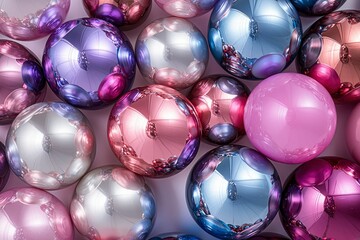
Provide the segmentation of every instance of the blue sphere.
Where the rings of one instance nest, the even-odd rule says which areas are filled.
[[[298,11],[301,13],[305,15],[314,16],[324,15],[332,12],[341,7],[346,1],[347,0],[290,0]]]
[[[296,10],[288,0],[220,0],[215,6],[210,18],[208,33],[208,39],[210,48],[213,55],[219,64],[227,71],[235,76],[248,79],[263,79],[282,71],[292,62],[296,55],[301,44],[302,32],[301,22]]]
[[[149,240],[201,240],[201,239],[192,235],[185,234],[173,233],[165,233],[167,234],[162,234],[158,236],[150,238]]]
[[[265,156],[250,148],[238,145],[227,145],[213,149],[200,158],[198,162],[194,167],[189,177],[187,185],[187,201],[190,212],[198,225],[210,234],[221,239],[245,239],[255,235],[264,229],[272,220],[278,212],[282,188],[280,180],[276,170],[269,160]]]

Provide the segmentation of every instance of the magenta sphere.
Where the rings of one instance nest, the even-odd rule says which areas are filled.
[[[305,75],[294,73],[282,73],[269,77],[262,82],[252,91],[245,107],[244,118],[245,129],[250,142],[261,152],[271,159],[275,161],[286,163],[301,163],[312,159],[322,153],[330,143],[335,133],[337,118],[335,106],[331,96],[323,86],[313,79]]]
[[[174,16],[184,18],[189,18],[196,17],[202,15],[211,10],[218,1],[219,0],[195,0],[197,1],[191,0],[155,0],[155,1],[161,9],[162,9],[167,13]]]
[[[103,20],[94,18],[83,18],[69,21],[65,23],[52,34],[47,41],[44,52],[43,59],[43,65],[46,77],[50,87],[57,96],[66,102],[76,107],[88,109],[95,109],[104,107],[116,101],[120,96],[131,88],[135,76],[136,64],[134,53],[131,44],[126,36],[113,25]]]
[[[8,180],[10,174],[9,165],[7,160],[5,148],[4,144],[0,142],[0,191],[4,188]]]
[[[108,125],[108,138],[112,149],[122,164],[135,173],[149,177],[165,177],[177,173],[186,167],[193,159],[198,151],[201,135],[201,129],[199,120],[192,104],[179,92],[171,88],[159,85],[149,85],[151,86],[137,88],[132,90],[123,96],[114,106],[110,114]]]
[[[89,16],[97,18],[102,19],[111,23],[118,27],[124,28],[125,27],[131,28],[135,27],[143,22],[149,14],[152,4],[152,0],[82,0],[84,7],[87,12]]]
[[[7,40],[0,40],[0,124],[6,124],[11,123],[20,112],[31,105],[44,99],[46,90],[46,81],[44,77],[42,68],[40,63],[33,53],[23,46],[13,41]]]
[[[20,188],[18,189],[13,189],[0,194],[0,233],[1,239],[25,239],[34,240],[45,239],[68,240],[73,240],[74,236],[74,232],[71,220],[68,211],[60,200],[45,191],[33,188]]]
[[[359,183],[360,173],[360,166],[354,162],[336,157],[321,157],[305,163],[296,169],[288,178],[284,188],[281,205],[281,219],[284,227],[292,239],[310,240],[315,239],[333,240],[352,239],[360,239],[360,187]]]
[[[353,158],[357,161],[360,162],[360,103],[355,106],[347,121],[346,128],[346,141],[348,149]]]
[[[70,0],[41,0],[30,1],[8,0],[2,0],[0,8],[0,33],[14,39],[21,40],[32,40],[44,37],[52,32],[59,27],[66,17],[70,6]]]
[[[249,93],[249,89],[242,83],[231,77],[223,75],[212,75],[204,78],[197,82],[190,92],[189,99],[193,103],[202,125],[203,135],[207,141],[217,144],[228,144],[234,142],[245,134],[244,123],[243,124],[244,109]]]

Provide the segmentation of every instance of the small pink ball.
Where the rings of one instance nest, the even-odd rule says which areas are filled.
[[[68,211],[62,203],[56,197],[45,191],[33,188],[20,188],[18,189],[13,189],[0,194],[0,233],[1,239],[48,239],[71,240],[74,238],[74,232],[71,220]]]
[[[350,115],[347,121],[346,130],[346,140],[348,149],[353,158],[357,161],[360,162],[360,104],[357,104]]]
[[[294,73],[281,73],[270,77],[260,83],[251,93],[245,106],[244,119],[245,130],[250,141],[257,149],[272,160],[285,163],[301,163],[312,159],[322,153],[330,143],[334,135],[336,127],[336,111],[334,103],[329,93],[323,86],[313,79],[305,75]]]

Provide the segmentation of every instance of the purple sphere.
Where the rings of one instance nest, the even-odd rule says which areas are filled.
[[[24,41],[25,40],[32,40],[44,37],[52,32],[59,27],[66,17],[70,6],[70,0],[55,0],[57,1],[49,0],[26,1],[2,0],[0,8],[0,33],[5,35],[11,38]]]
[[[53,239],[70,240],[74,239],[74,232],[71,220],[68,211],[60,200],[59,201],[56,197],[45,191],[33,188],[19,188],[7,191],[0,194],[0,218],[1,224],[0,233],[1,239]]]
[[[57,96],[68,103],[74,106],[86,109],[96,109],[101,108],[116,101],[120,96],[131,88],[135,76],[136,64],[133,49],[127,37],[113,25],[103,20],[92,18],[84,18],[66,22],[50,36],[46,44],[43,59],[43,64],[46,77],[50,87]]]
[[[360,141],[359,137],[360,131],[360,103],[358,103],[354,109],[352,111],[347,121],[346,128],[346,141],[348,149],[353,158],[360,163]]]
[[[360,173],[360,167],[357,163],[337,157],[324,157],[317,158],[305,163],[296,169],[288,178],[284,188],[283,196],[281,206],[281,219],[284,227],[292,239],[302,239],[306,240],[317,239],[360,239],[360,207],[360,187],[359,183]]]
[[[7,160],[5,148],[4,144],[0,142],[0,191],[4,188],[8,180],[10,172],[9,170],[9,166]]]
[[[192,89],[189,96],[190,101],[192,102],[202,124],[203,136],[209,142],[222,145],[234,142],[245,134],[244,123],[244,110],[246,102],[250,92],[248,88],[244,84],[232,77],[223,75],[212,75],[204,78],[196,83]]]
[[[0,40],[0,124],[6,124],[11,123],[20,112],[31,105],[44,99],[46,91],[46,83],[41,65],[39,61],[32,52],[31,52],[26,48],[18,43],[8,40]]]

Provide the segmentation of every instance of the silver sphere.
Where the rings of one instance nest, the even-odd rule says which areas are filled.
[[[41,189],[52,190],[59,189],[71,185],[82,177],[90,167],[94,158],[96,146],[95,137],[89,122],[85,116],[77,109],[65,103],[53,103],[38,103],[29,107],[23,111],[16,117],[9,130],[6,141],[6,148],[9,164],[14,173],[24,181],[30,185]]]

